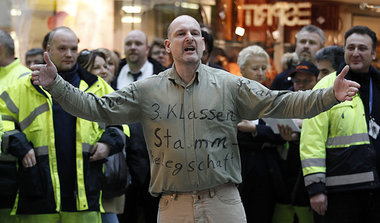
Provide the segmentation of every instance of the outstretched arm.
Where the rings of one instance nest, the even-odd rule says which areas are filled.
[[[351,101],[353,96],[357,93],[360,86],[357,82],[351,81],[344,78],[346,74],[347,74],[349,70],[349,66],[347,64],[337,77],[334,83],[334,90],[335,96],[338,101],[342,102],[346,100]]]
[[[114,124],[131,123],[137,121],[141,112],[139,105],[138,95],[135,84],[132,84],[122,90],[103,95],[108,91],[104,91],[101,98],[98,90],[99,95],[88,90],[85,92],[67,82],[57,74],[57,69],[49,57],[48,53],[44,53],[44,58],[46,61],[46,65],[37,65],[32,67],[33,70],[31,79],[35,85],[40,85],[44,87],[61,107],[72,115],[78,117],[91,121],[102,122],[108,124]],[[96,86],[102,89],[107,87],[108,85],[99,77]]]

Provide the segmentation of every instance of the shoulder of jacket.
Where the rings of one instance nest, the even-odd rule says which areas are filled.
[[[317,83],[314,87],[313,89],[317,89],[326,88],[334,85],[334,82],[337,77],[336,72],[334,72],[324,77],[318,82]]]

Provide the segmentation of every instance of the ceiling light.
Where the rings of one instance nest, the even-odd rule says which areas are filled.
[[[22,13],[20,9],[11,9],[10,12],[11,16],[21,16]]]
[[[141,23],[141,18],[139,17],[127,16],[123,16],[121,20],[122,23]]]
[[[141,11],[141,6],[122,6],[122,10],[127,13],[140,13]]]

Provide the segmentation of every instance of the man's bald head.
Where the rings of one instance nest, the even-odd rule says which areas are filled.
[[[48,37],[47,44],[51,46],[52,45],[52,41],[54,37],[57,32],[59,33],[64,32],[68,32],[72,34],[77,38],[79,44],[79,40],[76,36],[75,32],[69,28],[67,27],[61,26],[63,27],[58,27],[54,29],[50,32]]]
[[[127,35],[125,39],[125,43],[131,36],[139,36],[143,39],[140,40],[145,43],[147,46],[148,44],[148,40],[146,35],[143,31],[139,30],[134,30],[130,31]]]
[[[195,22],[199,28],[199,30],[201,29],[199,24],[193,17],[186,15],[183,15],[176,17],[170,24],[168,27],[168,32],[167,30],[168,36],[169,39],[172,31],[173,26],[178,23]]]
[[[64,72],[69,71],[73,69],[76,63],[78,55],[78,45],[79,41],[75,33],[70,29],[66,27],[60,27],[53,30],[49,35],[47,46],[47,51],[49,52],[50,58],[57,68],[58,72]]]
[[[148,40],[146,35],[143,31],[139,30],[132,30],[132,31],[128,33],[125,39],[124,48],[124,50],[127,62],[132,72],[138,72],[142,67],[145,63],[148,57],[149,49]]]

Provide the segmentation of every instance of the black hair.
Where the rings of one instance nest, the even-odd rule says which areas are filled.
[[[202,37],[204,38],[205,43],[207,47],[208,53],[210,54],[212,52],[214,43],[214,39],[212,35],[203,30],[201,30]]]
[[[329,46],[319,50],[315,55],[315,60],[318,61],[326,60],[330,62],[334,70],[338,70],[341,63],[342,64],[344,61],[344,50],[342,47],[336,46]]]
[[[42,48],[33,48],[29,50],[28,50],[25,55],[25,57],[36,55],[41,54],[39,55],[43,55],[44,51]]]
[[[368,35],[372,40],[372,52],[375,52],[376,50],[377,40],[376,33],[366,26],[355,26],[351,28],[345,33],[345,43],[346,45],[347,38],[353,34],[355,33],[363,35]]]

